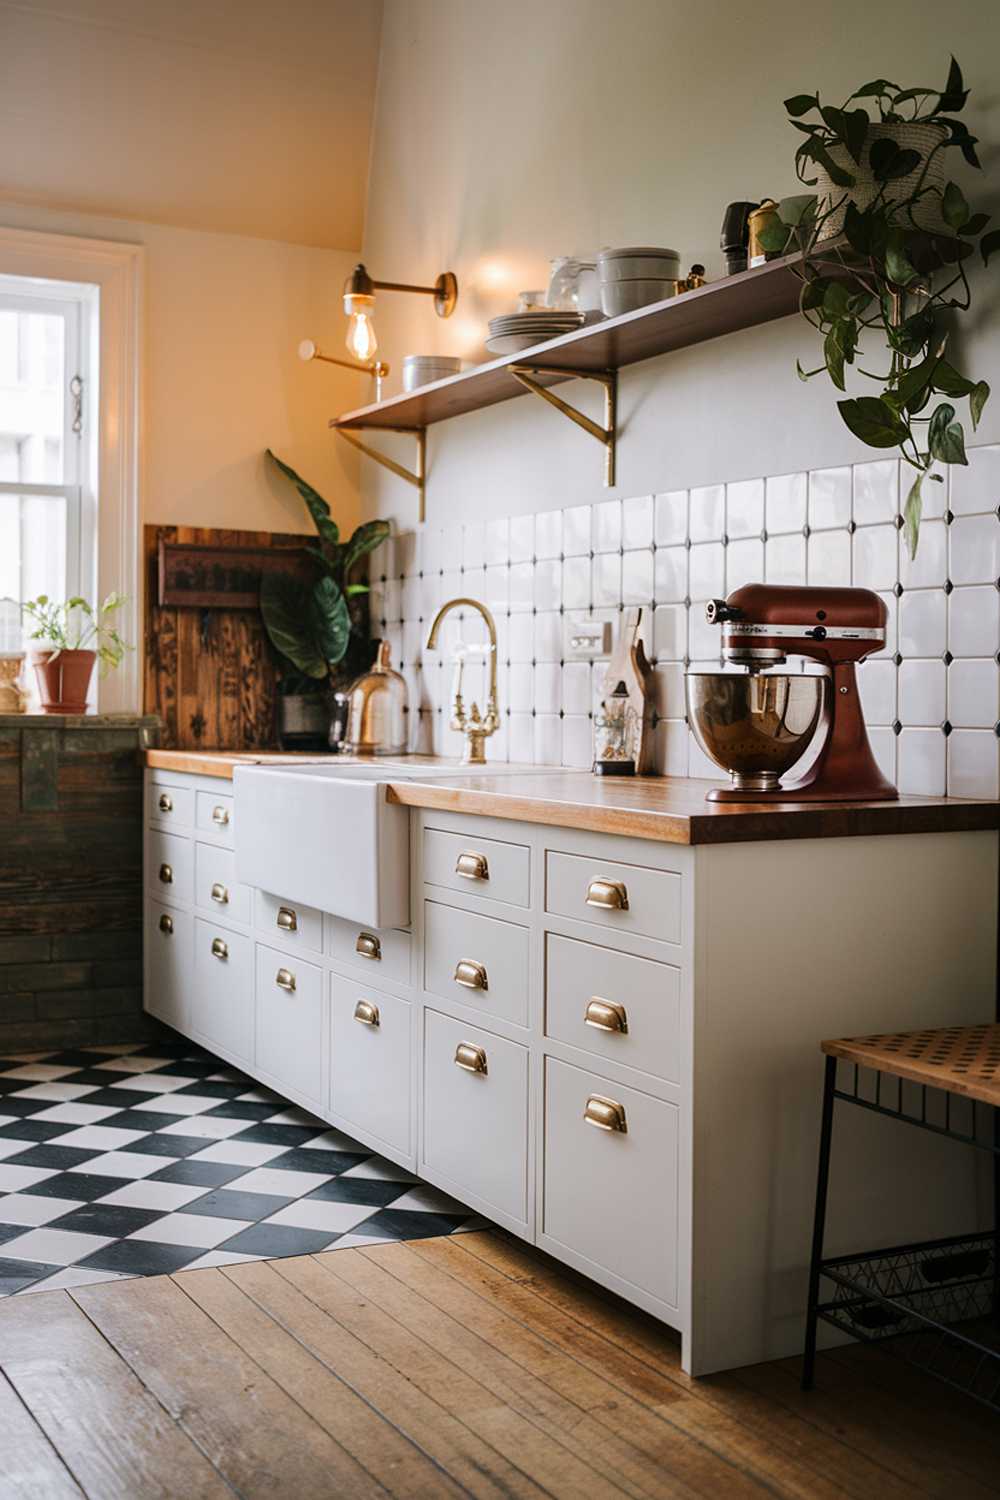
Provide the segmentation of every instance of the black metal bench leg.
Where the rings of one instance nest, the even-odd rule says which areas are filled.
[[[834,1097],[837,1063],[835,1056],[826,1057],[815,1212],[809,1281],[806,1335],[801,1384],[804,1391],[813,1388],[817,1337],[820,1268],[823,1253],[832,1135]]]

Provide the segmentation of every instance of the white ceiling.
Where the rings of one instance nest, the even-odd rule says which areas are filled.
[[[361,246],[383,0],[0,0],[0,196],[84,211],[343,249]]]

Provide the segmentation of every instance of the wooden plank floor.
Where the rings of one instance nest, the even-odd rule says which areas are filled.
[[[767,1495],[805,1500],[906,1500],[920,1495],[965,1500],[1000,1495],[1000,1420],[874,1352],[852,1347],[819,1357],[817,1391],[800,1393],[795,1359],[692,1382],[679,1369],[679,1342],[660,1325],[496,1231],[189,1272],[13,1298],[0,1304],[0,1497],[21,1500],[179,1500],[240,1496],[298,1500],[459,1497],[699,1497],[728,1500]]]

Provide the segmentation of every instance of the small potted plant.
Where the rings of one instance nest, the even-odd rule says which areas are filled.
[[[811,370],[797,369],[803,381],[825,372],[846,398],[837,402],[843,422],[862,442],[881,450],[897,448],[912,474],[901,517],[912,556],[918,545],[924,480],[941,481],[934,464],[966,464],[965,436],[953,402],[967,398],[972,426],[976,428],[991,388],[947,358],[951,313],[969,310],[972,296],[964,262],[978,246],[984,265],[1000,246],[1000,231],[984,232],[991,216],[970,208],[960,187],[945,176],[945,153],[955,147],[969,165],[978,169],[977,140],[957,117],[968,98],[959,66],[953,57],[944,89],[899,86],[883,78],[864,84],[837,108],[822,102],[818,93],[793,96],[784,102],[792,124],[802,137],[795,156],[798,177],[812,192],[781,199],[761,230],[762,246],[772,254],[800,251],[801,310],[823,339],[823,363]],[[877,395],[847,396],[846,372],[852,368],[881,387]],[[869,333],[884,345],[882,355],[862,347]]]
[[[22,605],[23,613],[34,628],[28,630],[28,639],[41,643],[30,650],[30,660],[35,674],[43,713],[80,714],[85,712],[95,662],[100,661],[102,675],[120,664],[129,648],[110,619],[126,603],[123,596],[113,592],[96,609],[84,598],[77,596],[58,603],[44,594]]]
[[[317,561],[319,575],[311,589],[281,574],[264,576],[260,604],[265,628],[279,663],[279,735],[285,748],[318,748],[327,744],[331,715],[330,696],[368,668],[371,662],[367,602],[368,584],[352,576],[356,566],[389,535],[389,522],[377,520],[362,525],[343,543],[327,502],[295,471],[267,449],[267,457],[301,494],[318,533],[318,545],[308,549]]]

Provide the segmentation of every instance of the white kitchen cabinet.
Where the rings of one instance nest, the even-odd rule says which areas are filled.
[[[470,1025],[428,1008],[424,1014],[423,1085],[423,1132],[420,1169],[433,1173],[436,1179],[509,1227],[523,1229],[528,1220],[529,1054],[527,1048],[476,1025]]]
[[[372,1143],[411,1159],[413,1150],[413,1041],[413,1004],[354,978],[334,974],[330,976],[331,994],[331,1109],[338,1124]]]
[[[183,1032],[186,1028],[192,990],[193,920],[191,914],[147,898],[145,905],[144,936],[144,1007],[160,1020]]]
[[[220,919],[245,924],[251,921],[252,888],[236,882],[234,858],[231,850],[198,841],[195,846],[194,904],[206,911],[217,913]]]
[[[257,942],[256,949],[255,1065],[259,1076],[267,1083],[316,1109],[322,1108],[324,1101],[324,973],[317,965]]]
[[[254,1023],[254,979],[253,944],[249,935],[239,934],[220,924],[197,917],[194,922],[194,984],[189,1009],[191,1034],[205,1046],[243,1064],[249,1064],[253,1057]]]
[[[232,789],[216,778],[150,771],[146,807],[146,1004],[152,1013],[350,1134],[679,1330],[684,1369],[699,1375],[800,1351],[815,1177],[823,1037],[988,1021],[994,1016],[998,849],[995,831],[832,837],[693,846],[394,805],[393,917],[382,917],[368,868],[363,908],[326,912],[323,893],[351,886],[351,843],[328,807],[323,882],[311,882],[281,816],[259,852],[268,881],[247,904],[214,902],[210,887],[232,875],[229,835],[238,818],[239,778],[229,825],[211,822]],[[864,1164],[865,1193],[845,1193],[835,1158],[831,1218],[843,1246],[914,1241],[979,1227],[985,1206],[972,1163],[954,1162],[952,1144],[919,1132],[894,1132],[862,1112],[838,1125],[838,1158]],[[621,1107],[627,1130],[601,1130],[614,1116]],[[266,787],[263,771],[245,785]]]

